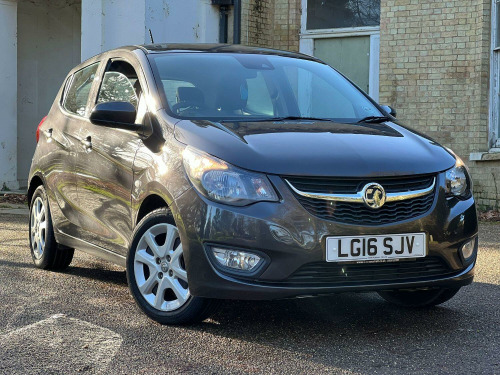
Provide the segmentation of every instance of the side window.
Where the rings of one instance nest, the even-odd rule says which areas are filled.
[[[274,109],[272,99],[268,88],[265,80],[261,72],[257,72],[256,78],[247,79],[248,95],[246,110],[253,114],[274,116]]]
[[[138,79],[137,74],[134,69],[129,63],[117,59],[109,64],[104,75],[98,96],[97,103],[102,103],[116,101],[130,102],[138,109],[140,96],[142,91]]]
[[[87,103],[90,91],[99,63],[94,63],[74,73],[69,87],[65,95],[63,106],[67,111],[80,116],[84,116]]]

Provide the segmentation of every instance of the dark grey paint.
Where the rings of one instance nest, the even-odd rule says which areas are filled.
[[[71,73],[93,62],[100,62],[97,80],[93,83],[85,117],[68,114],[60,105],[61,89],[42,127],[29,178],[31,194],[40,180],[47,189],[57,240],[62,244],[83,250],[123,265],[141,207],[152,195],[162,199],[171,209],[180,232],[189,276],[191,294],[206,297],[248,299],[275,298],[349,290],[368,290],[435,285],[466,284],[472,281],[475,259],[463,264],[458,254],[458,248],[466,240],[477,234],[477,218],[473,197],[462,200],[445,196],[443,173],[439,174],[434,205],[428,213],[413,220],[386,225],[366,227],[341,224],[316,218],[306,211],[294,197],[279,175],[353,176],[387,176],[442,172],[454,165],[455,158],[437,143],[394,122],[378,124],[349,125],[330,122],[216,123],[205,121],[180,121],[168,115],[147,59],[146,53],[176,53],[183,50],[196,50],[201,53],[220,52],[277,54],[295,58],[313,58],[288,52],[219,45],[153,45],[121,48],[99,55],[77,66]],[[324,260],[325,235],[348,235],[417,232],[424,231],[429,234],[429,253],[441,257],[454,271],[454,275],[410,284],[369,284],[346,288],[289,288],[273,285],[273,281],[282,280],[304,263]],[[198,194],[187,179],[182,164],[182,151],[187,144],[198,148],[243,168],[267,173],[282,200],[276,203],[263,202],[244,207],[232,207],[210,201]],[[97,126],[87,119],[96,103],[96,95],[105,66],[111,58],[126,59],[136,70],[148,104],[149,115],[139,131]],[[271,261],[254,280],[240,279],[215,271],[205,254],[206,246],[211,243],[255,249],[266,253]]]
[[[247,169],[274,174],[286,175],[335,176],[343,177],[376,176],[382,175],[389,176],[433,173],[451,168],[456,160],[444,149],[433,141],[418,135],[392,122],[380,124],[344,124],[328,122],[297,121],[265,122],[214,123],[207,121],[192,121],[184,120],[177,123],[175,135],[179,141],[193,146],[233,164]]]

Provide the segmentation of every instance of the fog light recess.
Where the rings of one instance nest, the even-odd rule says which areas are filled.
[[[474,254],[474,253],[476,246],[477,237],[476,237],[472,239],[463,244],[460,251],[461,251],[462,257],[466,260],[470,259]]]
[[[220,248],[214,247],[211,249],[215,259],[219,265],[235,270],[244,271],[248,271],[250,272],[256,269],[257,265],[260,263],[261,259],[258,255],[247,252],[240,251],[232,249]]]

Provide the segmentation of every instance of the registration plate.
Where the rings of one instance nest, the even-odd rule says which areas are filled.
[[[426,237],[426,233],[410,233],[408,234],[370,235],[353,237],[349,236],[329,237],[326,240],[326,258],[327,262],[379,261],[406,258],[412,258],[425,257],[427,245]]]

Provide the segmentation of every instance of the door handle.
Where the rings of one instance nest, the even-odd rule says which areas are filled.
[[[53,130],[54,129],[50,128],[46,130],[43,130],[43,132],[46,138],[50,140],[52,137]]]
[[[80,141],[86,151],[90,151],[92,148],[92,146],[91,137],[89,136]]]

